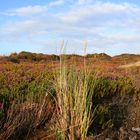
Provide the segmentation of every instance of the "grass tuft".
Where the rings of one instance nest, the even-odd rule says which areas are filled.
[[[92,102],[93,88],[95,84],[96,81],[92,79],[91,81],[91,75],[89,71],[85,69],[83,70],[85,71],[77,71],[76,69],[67,67],[66,64],[65,59],[63,62],[63,58],[60,58],[60,69],[59,73],[57,73],[55,77],[54,88],[56,91],[56,108],[57,112],[56,117],[56,125],[55,125],[57,136],[61,139],[74,140],[76,139],[85,140],[87,135],[88,129],[93,119]]]

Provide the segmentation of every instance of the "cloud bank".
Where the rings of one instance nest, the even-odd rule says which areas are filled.
[[[82,53],[78,50],[83,48],[83,41],[87,41],[89,48],[88,53],[92,53],[95,51],[105,51],[115,54],[114,50],[118,49],[122,50],[127,48],[127,50],[132,49],[133,45],[140,52],[139,46],[140,42],[140,7],[136,5],[128,3],[120,3],[120,4],[109,2],[93,2],[89,0],[80,0],[71,4],[69,4],[68,0],[58,0],[49,3],[45,6],[39,5],[30,6],[17,8],[17,9],[8,10],[5,12],[5,16],[11,16],[19,18],[16,20],[11,19],[10,22],[6,21],[6,24],[2,25],[0,31],[1,37],[1,41],[25,40],[30,42],[33,44],[39,45],[43,50],[50,48],[49,49],[56,47],[62,40],[68,40],[68,52],[73,51]],[[61,7],[63,10],[52,10],[56,7]]]

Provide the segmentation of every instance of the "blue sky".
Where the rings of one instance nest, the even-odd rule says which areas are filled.
[[[84,54],[84,45],[86,41],[88,45],[87,53],[98,53],[103,52],[107,53],[111,55],[115,55],[123,53],[133,53],[140,54],[140,1],[138,0],[0,0],[0,55],[7,55],[13,52],[27,51],[34,52],[38,52],[51,54],[60,53],[60,47],[63,40],[67,42],[66,49],[66,53],[73,53]]]

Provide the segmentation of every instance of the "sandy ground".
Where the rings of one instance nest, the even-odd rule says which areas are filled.
[[[132,77],[134,85],[139,89],[140,87],[140,75],[139,74],[135,74],[131,73],[133,74],[130,73],[130,74]],[[120,69],[124,69],[127,68],[125,69],[130,68],[135,67],[133,68],[138,67],[140,67],[140,61],[137,61],[137,62],[124,65],[119,66]]]
[[[124,68],[135,67],[140,66],[140,61],[137,62],[125,65],[122,65],[118,67],[120,68]]]

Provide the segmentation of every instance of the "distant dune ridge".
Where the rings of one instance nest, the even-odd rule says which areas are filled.
[[[140,66],[140,54],[124,54],[113,56],[111,56],[105,53],[101,53],[97,54],[98,53],[92,54],[88,54],[85,56],[74,54],[60,54],[62,55],[51,54],[35,53],[23,51],[19,53],[13,53],[8,56],[0,56],[0,62],[2,62],[7,61],[16,63],[25,62],[35,62],[58,61],[60,60],[60,56],[64,56],[67,60],[73,59],[73,58],[78,60],[82,60],[83,56],[84,57],[91,60],[109,61],[113,62],[113,63],[121,65],[120,67],[125,67]]]

